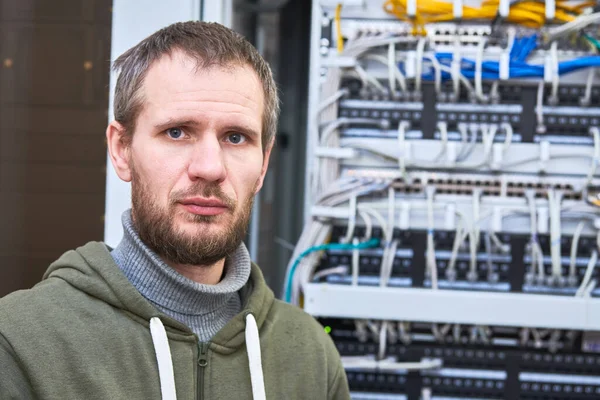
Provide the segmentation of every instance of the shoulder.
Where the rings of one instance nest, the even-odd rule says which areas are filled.
[[[279,323],[298,325],[302,326],[302,330],[306,332],[320,333],[324,333],[323,327],[318,323],[314,317],[310,315],[300,308],[294,305],[275,299],[269,316],[271,320],[275,320]]]
[[[289,338],[301,343],[312,346],[335,360],[339,360],[339,355],[331,339],[322,326],[315,318],[307,313],[299,307],[286,303],[280,300],[274,300],[271,310],[267,318],[267,322],[271,325],[279,328],[275,330],[284,332]]]
[[[72,314],[72,309],[75,304],[82,302],[81,293],[61,279],[49,278],[39,283],[31,289],[16,291],[0,299],[0,332],[10,339],[14,336],[18,336],[23,332],[27,332],[28,336],[44,330],[56,323],[63,323],[67,315]]]

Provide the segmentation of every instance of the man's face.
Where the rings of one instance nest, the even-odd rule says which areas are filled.
[[[250,67],[216,67],[206,70],[197,70],[195,60],[175,51],[171,57],[162,57],[148,72],[143,86],[144,106],[138,118],[131,143],[126,150],[132,188],[132,212],[134,223],[142,240],[168,261],[179,264],[210,265],[234,251],[243,239],[248,223],[254,196],[262,185],[270,152],[263,153],[261,138],[264,97],[259,79]]]

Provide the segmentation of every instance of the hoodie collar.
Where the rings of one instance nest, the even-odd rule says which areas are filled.
[[[56,261],[52,263],[44,275],[43,279],[63,279],[77,289],[126,312],[129,317],[148,327],[150,319],[154,317],[160,317],[172,338],[190,341],[195,341],[195,337],[187,326],[163,314],[147,301],[129,281],[114,261],[107,246],[100,242],[90,242],[83,246],[65,253]],[[240,292],[243,307],[243,311],[232,319],[211,340],[214,350],[223,353],[230,353],[244,344],[245,317],[249,312],[254,315],[259,330],[263,326],[274,300],[274,294],[268,287],[258,266],[252,264],[250,278]]]

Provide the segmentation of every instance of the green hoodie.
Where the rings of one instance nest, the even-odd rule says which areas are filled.
[[[150,320],[159,317],[167,337],[172,363],[168,363],[166,371],[172,366],[177,399],[253,399],[254,374],[252,384],[246,343],[248,313],[254,317],[258,328],[266,399],[346,399],[350,397],[344,371],[333,343],[314,319],[297,308],[276,300],[266,284],[258,267],[253,265],[249,281],[241,291],[243,310],[208,342],[199,344],[196,336],[184,325],[157,311],[129,282],[114,262],[104,243],[92,242],[74,251],[69,251],[49,267],[42,281],[32,289],[17,292],[0,299],[0,399],[124,399],[131,400],[166,399],[165,363],[158,360],[155,332],[150,330]]]

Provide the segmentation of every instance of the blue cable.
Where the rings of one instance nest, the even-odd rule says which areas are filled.
[[[355,245],[353,244],[330,243],[311,247],[303,252],[297,257],[292,266],[286,283],[285,296],[285,301],[289,303],[291,300],[291,288],[295,271],[301,260],[307,255],[314,252],[325,250],[349,250],[373,248],[377,247],[381,244],[379,239],[374,238],[365,242],[359,243]]]
[[[537,48],[538,35],[533,35],[526,37],[516,38],[510,52],[509,78],[544,78],[544,65],[527,64],[526,60],[530,55],[533,50]],[[600,66],[600,56],[586,56],[581,58],[567,61],[560,62],[558,66],[558,71],[559,75],[567,74],[578,70]],[[499,62],[493,61],[484,61],[482,64],[482,78],[488,80],[496,80],[500,79],[499,75],[500,67]],[[461,74],[468,79],[474,79],[476,62],[471,59],[461,58]],[[447,67],[451,67],[451,63],[453,59],[454,55],[448,52],[442,52],[434,54],[439,63]],[[435,80],[434,73],[426,73],[422,76],[424,80]],[[453,78],[449,72],[442,71],[441,76],[444,81]]]

